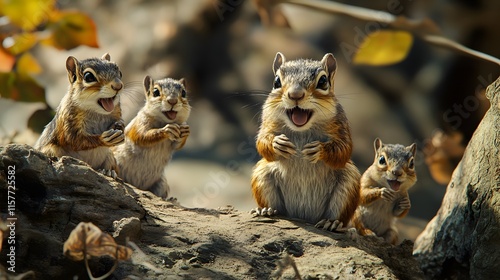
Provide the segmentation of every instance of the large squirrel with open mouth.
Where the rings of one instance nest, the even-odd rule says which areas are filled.
[[[344,110],[334,94],[334,77],[337,67],[336,60],[331,53],[326,54],[321,61],[299,59],[287,62],[284,55],[278,52],[273,63],[273,69],[275,76],[273,88],[263,106],[262,119],[257,138],[257,149],[262,158],[254,168],[251,181],[253,195],[259,207],[251,212],[260,215],[280,214],[286,217],[302,219],[319,227],[334,231],[348,225],[358,205],[360,196],[360,173],[351,160],[352,144],[350,129]]]

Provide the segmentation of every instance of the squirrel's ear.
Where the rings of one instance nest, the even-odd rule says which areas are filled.
[[[275,76],[277,71],[280,67],[286,60],[285,56],[280,52],[277,52],[277,53],[274,60],[273,65],[273,74],[274,72]]]
[[[106,53],[100,58],[104,60],[110,61],[110,57],[109,53]]]
[[[335,57],[331,53],[326,53],[321,61],[323,66],[327,71],[329,79],[331,79],[334,75],[336,73],[337,65]]]
[[[74,57],[73,56],[69,56],[66,61],[66,67],[70,83],[72,83],[76,81],[77,77],[77,69],[79,64],[78,60]]]
[[[149,96],[150,90],[152,86],[152,78],[148,75],[144,78],[143,85],[144,83],[144,88],[146,96],[146,97]]]
[[[417,146],[417,144],[415,143],[414,143],[409,146],[405,148],[410,151],[415,158]]]
[[[179,81],[186,89],[186,82],[185,78],[181,78]]]
[[[377,137],[374,141],[374,147],[376,153],[383,145],[383,144],[380,138]]]

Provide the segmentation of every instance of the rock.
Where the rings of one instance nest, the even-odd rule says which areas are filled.
[[[452,175],[452,179],[448,185],[442,205],[437,214],[418,237],[415,243],[414,253],[426,275],[431,278],[460,279],[492,279],[497,278],[500,272],[500,182],[500,77],[487,88],[487,95],[492,105],[476,130],[466,149],[462,159]]]
[[[135,248],[131,261],[121,261],[111,279],[250,279],[268,279],[278,272],[282,279],[295,279],[293,264],[304,279],[339,279],[352,278],[397,279],[422,279],[423,275],[412,255],[412,243],[408,241],[398,246],[388,245],[373,237],[358,237],[355,241],[345,234],[326,232],[299,221],[271,218],[254,218],[250,214],[228,207],[217,210],[209,209],[191,209],[183,207],[174,201],[165,201],[149,193],[100,174],[81,161],[68,157],[48,158],[27,145],[10,145],[0,148],[0,192],[6,195],[9,166],[15,166],[15,174],[16,260],[16,274],[33,270],[37,279],[56,279],[87,278],[83,262],[73,262],[63,256],[63,244],[72,229],[81,221],[92,222],[104,231],[111,233],[122,246],[127,237],[135,241],[129,245]],[[102,275],[111,269],[113,261],[108,258],[93,259],[89,262],[94,276]],[[9,217],[7,205],[3,202],[0,209],[4,217]],[[0,257],[0,265],[6,265],[7,256],[3,253]]]

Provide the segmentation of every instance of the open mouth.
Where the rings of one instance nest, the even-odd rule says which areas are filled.
[[[171,120],[175,120],[177,113],[176,111],[172,110],[168,111],[164,111],[162,112],[167,118]]]
[[[102,98],[98,100],[98,104],[106,111],[108,112],[112,112],[114,109],[114,103],[113,103],[116,96],[115,96],[111,98]]]
[[[294,107],[294,108],[286,110],[286,112],[289,118],[292,122],[292,123],[298,127],[300,127],[304,125],[309,121],[311,117],[313,112],[310,110],[302,109],[298,107]]]
[[[396,180],[387,180],[388,183],[392,190],[397,191],[398,191],[401,185],[401,182],[400,182]]]

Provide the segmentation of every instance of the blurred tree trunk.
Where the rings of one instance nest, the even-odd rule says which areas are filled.
[[[466,279],[496,279],[500,273],[500,125],[500,77],[489,86],[486,93],[491,105],[472,137],[467,147],[463,157],[453,174],[441,206],[437,214],[429,223],[426,228],[416,240],[413,253],[420,263],[422,269],[429,278]]]

